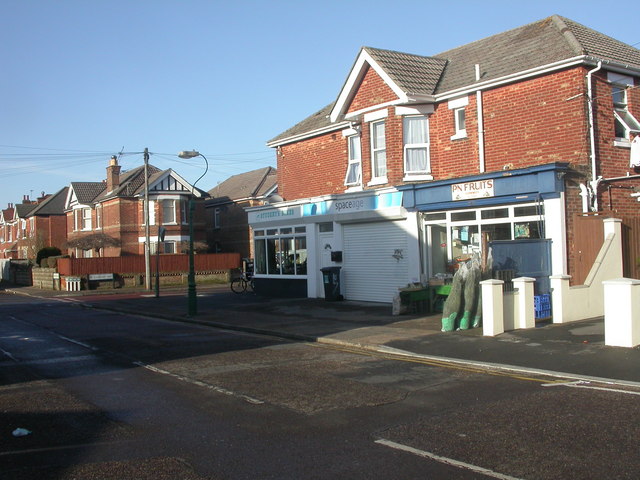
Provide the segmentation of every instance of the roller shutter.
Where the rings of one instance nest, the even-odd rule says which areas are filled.
[[[408,280],[407,234],[402,227],[403,222],[376,222],[372,223],[352,224],[344,225],[343,232],[344,245],[341,281],[343,285],[342,291],[347,300],[355,300],[391,303],[399,287],[407,286]],[[400,253],[395,259],[396,250]]]

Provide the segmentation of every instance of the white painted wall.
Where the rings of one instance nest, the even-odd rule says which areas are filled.
[[[623,267],[621,225],[621,219],[603,219],[605,240],[584,285],[569,287],[569,281],[571,277],[566,275],[555,275],[550,277],[552,294],[552,311],[554,323],[564,323],[596,317],[604,316],[604,281],[623,277]]]

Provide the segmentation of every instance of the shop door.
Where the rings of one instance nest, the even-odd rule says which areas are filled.
[[[443,274],[447,273],[447,264],[448,260],[447,253],[447,238],[446,225],[435,224],[431,225],[426,225],[427,247],[427,260],[428,264],[427,271],[429,278],[436,276],[436,274]]]
[[[408,285],[408,264],[407,235],[399,222],[376,222],[370,223],[345,225],[343,230],[344,238],[344,247],[343,266],[341,279],[346,300],[354,300],[391,303],[399,288]]]

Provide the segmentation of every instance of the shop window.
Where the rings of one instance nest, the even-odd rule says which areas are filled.
[[[306,227],[284,227],[279,229],[260,230],[255,232],[254,250],[255,254],[254,266],[256,274],[273,276],[285,275],[289,276],[306,275],[307,269]]]
[[[451,215],[451,221],[455,222],[460,221],[465,221],[476,220],[476,211],[463,211],[461,212],[453,212]]]
[[[331,222],[324,222],[326,223],[321,223],[318,225],[319,231],[320,233],[327,232],[333,232],[333,223]]]
[[[509,212],[508,208],[501,208],[499,209],[489,209],[481,211],[481,217],[484,221],[484,219],[489,219],[506,218],[509,216]]]
[[[514,217],[535,216],[544,214],[542,205],[529,205],[531,206],[514,207]]]
[[[540,226],[540,222],[516,222],[514,225],[514,239],[537,239],[542,238]]]

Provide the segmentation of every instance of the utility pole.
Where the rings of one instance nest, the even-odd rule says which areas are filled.
[[[144,179],[145,183],[144,200],[144,213],[145,235],[145,243],[144,247],[145,261],[145,290],[151,290],[151,281],[150,258],[150,227],[149,222],[150,218],[149,211],[149,196],[148,169],[149,155],[148,148],[145,148],[144,153]]]

